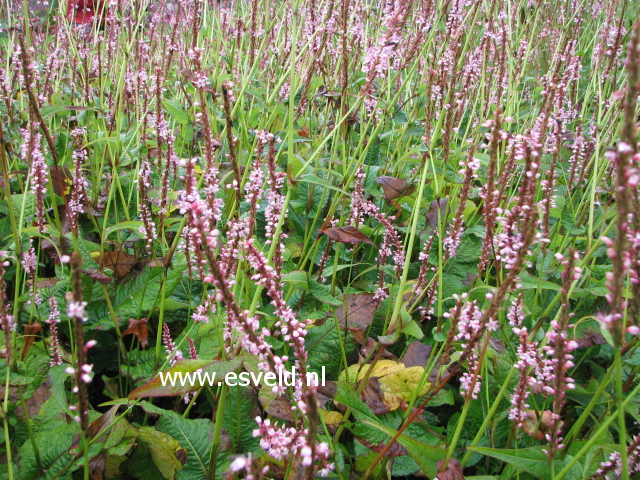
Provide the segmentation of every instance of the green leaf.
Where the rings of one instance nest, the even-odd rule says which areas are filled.
[[[435,478],[438,473],[437,462],[445,457],[446,453],[444,449],[439,447],[433,446],[412,438],[402,433],[397,440],[399,444],[406,448],[411,456],[423,472],[431,478]],[[377,429],[385,433],[391,437],[395,436],[396,430],[362,418],[361,422],[369,426]]]
[[[35,435],[35,440],[45,473],[43,474],[39,471],[35,455],[31,441],[27,441],[22,447],[19,452],[18,459],[18,476],[19,480],[43,480],[50,479],[61,471],[74,458],[68,452],[75,436],[79,431],[79,424],[72,422],[51,430],[45,431]],[[62,478],[68,478],[68,476],[62,476]]]
[[[393,118],[394,123],[401,125],[404,125],[408,123],[408,118],[406,112],[405,113],[402,109],[398,109],[400,110],[397,110]]]
[[[105,233],[107,238],[111,233],[120,230],[125,229],[129,229],[137,231],[144,225],[142,221],[125,221],[120,223],[119,223],[110,227],[106,229]]]
[[[564,228],[568,232],[572,235],[582,235],[586,232],[584,227],[577,227],[572,213],[570,205],[566,205],[563,209],[561,213],[561,223]]]
[[[283,276],[282,280],[286,283],[288,283],[295,288],[299,290],[305,291],[309,291],[309,286],[308,275],[306,271],[302,270],[296,270],[288,273]]]
[[[189,117],[187,113],[184,109],[181,103],[173,99],[164,99],[163,103],[168,112],[173,118],[176,122],[182,125],[185,125],[189,123]]]
[[[424,335],[419,325],[412,319],[410,315],[407,311],[407,305],[403,304],[401,309],[402,323],[402,332],[410,336],[414,337],[418,339],[423,339]]]
[[[496,449],[484,447],[466,447],[471,451],[476,452],[503,461],[516,467],[519,472],[526,472],[540,479],[547,479],[552,478],[551,470],[547,456],[543,451],[543,446],[520,449]],[[582,465],[578,464],[567,473],[564,478],[568,480],[582,480]],[[567,455],[564,459],[555,461],[555,469],[556,473],[572,460],[573,456]]]
[[[228,361],[190,360],[182,359],[167,370],[157,375],[146,384],[136,389],[129,394],[129,399],[169,396],[180,396],[197,390],[205,386],[212,386],[222,381],[227,373],[237,371],[242,361],[236,357]],[[191,375],[201,369],[201,375]],[[203,381],[207,385],[199,385],[198,381]]]
[[[167,434],[178,441],[187,452],[187,462],[177,474],[178,480],[205,480],[209,465],[209,457],[214,427],[213,423],[207,419],[186,419],[175,412],[159,408],[148,402],[144,401],[139,404],[146,412],[161,416],[156,426],[157,430]]]
[[[518,282],[521,286],[520,288],[524,290],[528,289],[532,289],[553,290],[558,291],[562,288],[558,285],[553,283],[534,276],[524,271],[519,276]]]
[[[331,294],[331,287],[326,285],[321,284],[314,279],[309,277],[309,288],[310,292],[314,298],[321,302],[334,306],[342,306],[343,300]]]
[[[367,405],[361,400],[354,387],[351,383],[341,382],[336,382],[337,390],[334,400],[336,402],[341,403],[352,409],[358,418],[366,418],[377,421],[376,417]]]
[[[322,186],[326,188],[334,190],[344,194],[348,196],[348,193],[341,189],[332,185],[332,184],[314,174],[306,174],[296,180],[298,182],[306,182]]]

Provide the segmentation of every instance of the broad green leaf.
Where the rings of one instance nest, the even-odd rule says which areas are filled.
[[[342,305],[343,301],[342,299],[332,295],[331,292],[331,287],[321,284],[314,279],[309,277],[309,288],[311,295],[319,301],[333,306],[338,306]]]
[[[180,443],[181,447],[187,451],[187,462],[177,474],[177,480],[205,480],[209,465],[209,459],[214,425],[209,419],[187,419],[172,411],[160,408],[148,402],[144,401],[139,405],[147,412],[161,417],[156,426],[157,430],[169,435]],[[219,459],[218,469],[223,467],[223,461]]]
[[[542,450],[543,446],[519,449],[496,449],[484,447],[466,447],[471,451],[479,453],[503,461],[516,467],[519,471],[528,473],[544,480],[552,478],[551,470],[547,456]],[[581,464],[577,464],[564,478],[568,480],[579,480],[583,479]],[[555,460],[556,473],[564,467],[573,457],[569,455],[562,460]]]
[[[174,99],[164,99],[163,103],[168,112],[176,122],[182,125],[185,125],[189,123],[189,116],[187,112],[183,108],[182,104]]]
[[[288,273],[283,276],[282,280],[297,289],[304,291],[308,291],[309,289],[308,273],[303,270],[296,270]]]
[[[410,455],[419,466],[422,471],[431,478],[435,478],[438,472],[437,466],[437,462],[445,457],[446,453],[444,449],[439,447],[433,446],[412,438],[402,433],[397,440],[399,444],[406,448]],[[392,438],[398,432],[393,429],[372,421],[365,419],[360,420],[360,421],[387,434]]]
[[[318,185],[337,191],[346,195],[349,194],[343,190],[339,188],[334,186],[330,183],[314,174],[306,174],[295,180],[298,182],[306,182]]]
[[[60,472],[73,458],[69,451],[74,438],[79,432],[79,425],[75,422],[71,422],[55,429],[46,431],[35,435],[35,440],[45,473],[43,474],[39,471],[35,455],[31,441],[26,441],[20,450],[18,456],[18,480],[45,480],[50,479]],[[70,478],[70,471],[68,475],[64,475],[58,478]]]
[[[112,233],[119,230],[125,229],[129,229],[137,231],[144,225],[142,221],[124,221],[110,227],[106,229],[105,233],[107,237]]]
[[[533,289],[554,290],[558,291],[562,288],[558,285],[543,279],[535,277],[527,272],[523,271],[519,277],[518,282],[521,286],[520,288],[524,290],[529,289]]]

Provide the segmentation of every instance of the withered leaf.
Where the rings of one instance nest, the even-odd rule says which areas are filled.
[[[150,258],[139,260],[134,256],[120,250],[117,250],[112,252],[105,252],[102,258],[101,266],[104,268],[110,268],[114,273],[114,278],[120,283],[125,280],[127,276],[141,272],[147,264],[149,264],[151,260]]]
[[[371,356],[381,343],[376,341],[372,338],[368,337],[361,348],[359,356],[363,363],[366,359],[372,358]],[[385,349],[382,354],[381,358],[386,359],[397,361],[397,357],[392,353]]]
[[[381,185],[383,191],[384,199],[388,201],[394,200],[403,196],[409,195],[415,191],[415,186],[411,185],[403,179],[397,177],[387,176],[379,176],[374,180]]]
[[[310,133],[309,129],[306,125],[296,132],[301,136],[306,138],[310,138]]]
[[[432,347],[417,341],[415,341],[408,346],[402,359],[402,363],[407,367],[411,367],[418,366],[425,367],[432,352]]]
[[[465,480],[463,472],[463,468],[461,464],[455,458],[451,458],[447,464],[446,468],[442,469],[445,459],[440,460],[437,464],[437,467],[439,472],[436,478],[439,480]]]
[[[607,343],[605,337],[601,333],[594,330],[590,328],[583,330],[583,335],[574,339],[578,346],[577,348],[587,348],[596,345],[601,345]]]
[[[396,361],[384,359],[376,362],[362,391],[362,399],[373,411],[382,413],[396,410],[400,408],[406,408],[406,404],[415,394],[422,382],[424,367],[414,367],[406,368],[404,364]],[[363,380],[371,366],[370,364],[359,365],[355,363],[339,374],[339,381],[354,381],[358,382]],[[425,395],[432,386],[426,381],[421,389],[417,392],[418,396]]]
[[[432,227],[437,227],[439,218],[444,219],[446,218],[447,212],[448,200],[445,198],[441,198],[433,201],[430,205],[430,207],[426,215],[427,224]]]
[[[21,359],[23,362],[25,358],[35,339],[36,334],[41,331],[41,323],[35,322],[31,324],[24,325],[24,344]]]
[[[348,327],[348,329],[352,334],[355,341],[360,345],[364,345],[365,343],[365,337],[364,330],[360,327],[356,326],[354,327]]]
[[[364,402],[371,410],[374,414],[379,415],[391,412],[388,404],[385,400],[385,395],[381,388],[377,377],[370,377],[364,387],[361,396]]]
[[[335,381],[326,381],[324,385],[318,385],[317,390],[317,397],[318,405],[322,408],[331,400],[335,397],[337,390],[337,386]]]
[[[258,397],[261,404],[265,411],[271,416],[288,421],[293,421],[292,404],[290,398],[285,394],[274,393],[270,387],[262,387],[259,391]]]
[[[374,293],[361,292],[361,293],[347,295],[344,303],[336,311],[336,317],[341,324],[352,325],[357,326],[364,330],[371,325],[378,303],[374,298]]]
[[[130,318],[128,327],[122,334],[123,337],[130,334],[134,334],[138,339],[143,350],[147,347],[148,343],[148,331],[147,326],[148,318],[142,318],[138,320],[134,318]]]
[[[105,274],[95,269],[83,269],[82,272],[86,274],[86,275],[102,284],[106,285],[112,281],[112,278]]]
[[[91,480],[101,480],[105,479],[105,474],[106,470],[107,462],[109,455],[106,451],[92,458],[89,463],[89,472]]]
[[[546,434],[551,433],[554,426],[553,423],[554,418],[558,419],[557,415],[550,411],[543,411],[540,416],[539,413],[532,409],[525,409],[522,411],[526,414],[522,429],[530,436],[540,440],[544,439]]]
[[[409,454],[408,453],[407,449],[398,442],[394,442],[394,444],[386,451],[385,455],[389,457],[396,457],[401,456]],[[374,444],[359,436],[354,436],[361,444],[377,453],[380,453],[386,445],[386,442],[381,442],[377,444]]]
[[[336,227],[325,229],[320,229],[320,232],[326,235],[334,241],[341,243],[355,243],[364,242],[376,246],[376,245],[369,237],[362,233],[356,228],[352,226],[346,226],[342,227]]]
[[[67,194],[71,185],[71,180],[72,176],[70,171],[65,167],[51,167],[50,172],[53,189],[55,194],[62,197]]]
[[[179,448],[175,453],[176,459],[183,465],[185,465],[188,459],[188,454],[187,450],[183,448]]]

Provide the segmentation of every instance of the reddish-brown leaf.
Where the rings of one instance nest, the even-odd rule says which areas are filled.
[[[600,333],[590,328],[583,330],[583,335],[574,339],[578,346],[577,348],[587,348],[595,345],[599,345],[607,343],[605,337]]]
[[[334,241],[341,243],[355,243],[364,242],[376,246],[376,245],[369,237],[362,233],[356,228],[352,226],[346,226],[342,227],[337,227],[325,229],[320,229],[320,232],[326,235]]]
[[[427,224],[434,228],[438,226],[439,215],[441,219],[445,219],[447,212],[448,201],[445,197],[440,199],[437,199],[432,202],[428,211],[426,215]]]
[[[309,129],[306,125],[296,132],[301,136],[306,138],[310,138],[310,133]]]
[[[123,337],[130,334],[134,334],[138,339],[142,348],[145,349],[148,344],[148,331],[147,326],[148,318],[141,318],[139,321],[134,318],[130,318],[128,327],[122,334]]]
[[[294,421],[293,413],[293,409],[291,400],[287,394],[274,393],[270,387],[262,387],[259,391],[259,396],[258,396],[260,403],[266,412],[270,415],[277,418],[288,421]]]
[[[430,356],[432,351],[432,347],[428,345],[424,344],[420,342],[414,341],[407,348],[406,352],[402,358],[402,362],[406,367],[410,367],[417,366],[425,367]]]
[[[24,326],[24,344],[21,359],[23,362],[25,358],[35,339],[36,334],[41,331],[41,324],[37,322],[32,323],[32,324]]]
[[[336,311],[336,316],[339,322],[348,326],[354,325],[359,327],[364,330],[370,325],[373,319],[378,303],[374,298],[374,294],[364,292],[355,294],[348,295],[345,302]]]
[[[53,189],[55,194],[62,197],[67,194],[71,185],[72,177],[71,172],[67,168],[63,167],[51,167],[50,172]]]
[[[381,415],[392,411],[384,397],[384,393],[380,386],[379,379],[376,377],[370,377],[364,387],[361,396],[364,402],[371,410],[375,415]]]
[[[83,269],[82,272],[86,274],[86,275],[102,284],[106,285],[112,281],[112,278],[105,274],[95,269]]]
[[[446,468],[442,469],[444,461],[444,459],[440,460],[437,465],[439,473],[438,472],[437,479],[440,480],[465,480],[462,465],[455,458],[451,458],[448,463]]]
[[[117,282],[122,282],[130,275],[140,273],[151,260],[150,258],[139,260],[134,256],[120,250],[110,252],[105,252],[103,256],[101,265],[102,267],[111,269],[114,273],[114,277]]]
[[[383,191],[384,199],[390,201],[394,200],[403,196],[409,195],[415,191],[415,186],[411,185],[403,179],[397,177],[387,176],[380,176],[375,179],[376,182],[381,185]]]
[[[408,453],[407,449],[398,442],[394,442],[392,446],[385,453],[386,456],[391,457],[396,457],[401,456],[409,454]],[[386,445],[386,442],[381,442],[377,444],[374,444],[368,441],[364,437],[354,436],[361,444],[377,453],[380,453]]]

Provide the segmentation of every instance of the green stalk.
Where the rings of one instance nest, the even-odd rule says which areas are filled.
[[[225,407],[229,388],[227,384],[223,382],[221,387],[221,391],[217,406],[212,443],[210,453],[208,474],[207,477],[208,480],[215,480],[216,467],[219,450]]]

